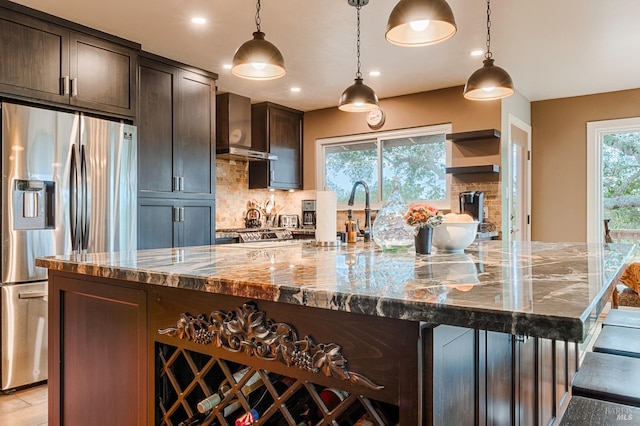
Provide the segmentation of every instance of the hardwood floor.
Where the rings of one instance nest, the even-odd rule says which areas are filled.
[[[47,384],[37,386],[24,389],[8,394],[0,394],[0,425],[5,426],[46,426],[48,417],[47,408],[48,393],[47,392]]]

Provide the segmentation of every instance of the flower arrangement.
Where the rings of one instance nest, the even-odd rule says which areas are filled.
[[[408,224],[417,228],[425,227],[432,228],[441,224],[443,219],[443,217],[437,209],[426,204],[412,204],[403,217]]]

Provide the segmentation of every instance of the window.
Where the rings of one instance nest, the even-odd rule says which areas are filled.
[[[604,238],[604,219],[610,219],[609,226],[613,238],[618,241],[636,241],[640,225],[640,118],[626,119],[587,123],[588,135],[588,179],[587,202],[588,209],[587,242],[602,242]]]
[[[450,143],[445,140],[445,134],[451,132],[451,125],[440,125],[380,133],[318,140],[318,167],[318,187],[337,192],[339,208],[347,208],[347,203],[354,183],[359,180],[365,181],[369,187],[372,206],[377,209],[386,199],[393,188],[395,178],[399,181],[401,195],[408,202],[425,201],[441,209],[450,209],[450,199],[449,195],[450,177],[445,172],[451,154]],[[358,190],[355,199],[362,202],[364,198],[364,191]]]

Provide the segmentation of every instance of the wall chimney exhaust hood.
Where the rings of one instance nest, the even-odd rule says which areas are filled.
[[[217,122],[216,131],[216,158],[231,159],[245,161],[262,161],[277,160],[277,156],[253,148],[251,140],[251,102],[249,98],[231,93],[223,93],[216,96],[216,117]]]

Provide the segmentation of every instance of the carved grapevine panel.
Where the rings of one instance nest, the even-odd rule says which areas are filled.
[[[315,343],[309,335],[299,340],[296,329],[287,323],[277,323],[266,318],[265,312],[259,311],[255,303],[249,302],[231,312],[213,311],[207,316],[201,314],[195,317],[183,312],[175,327],[158,330],[160,334],[173,336],[205,345],[211,344],[232,352],[243,352],[250,356],[255,356],[261,359],[276,361],[315,373],[322,373],[326,376],[343,380],[375,390],[384,388],[362,375],[348,370],[347,361],[341,353],[341,346],[334,343]]]

